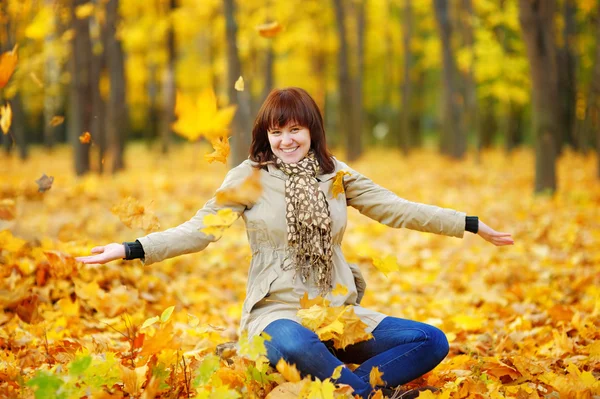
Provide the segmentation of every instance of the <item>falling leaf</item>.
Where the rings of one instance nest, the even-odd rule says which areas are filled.
[[[62,116],[53,116],[50,122],[50,126],[55,127],[63,123],[64,121],[64,117]]]
[[[94,7],[95,7],[93,2],[89,2],[84,4],[77,6],[75,10],[75,14],[78,19],[84,19],[90,17],[94,12]]]
[[[203,222],[205,227],[201,229],[202,232],[209,235],[213,235],[216,237],[220,237],[225,229],[235,222],[240,215],[228,208],[224,209],[220,209],[216,214],[209,214],[203,217]]]
[[[31,77],[31,78],[36,84],[39,88],[43,88],[44,87],[43,84],[34,72],[31,72],[29,76]]]
[[[338,283],[331,293],[335,296],[342,296],[347,295],[348,291],[348,289],[346,286],[339,283]]]
[[[15,69],[16,65],[18,61],[18,57],[17,53],[18,45],[15,45],[11,51],[4,52],[0,57],[0,88],[4,88],[7,84]]]
[[[36,182],[38,185],[38,191],[42,193],[48,191],[52,186],[54,180],[54,176],[48,176],[44,173]]]
[[[385,381],[380,377],[382,377],[384,373],[379,371],[379,367],[372,367],[369,375],[369,379],[370,385],[374,388],[377,386],[385,386]]]
[[[9,102],[4,106],[0,106],[0,128],[2,129],[3,133],[4,134],[8,134],[11,125],[12,119],[12,110]]]
[[[235,83],[234,86],[235,90],[240,91],[244,91],[244,81],[242,76],[241,75]]]
[[[248,339],[247,332],[243,332],[239,340],[239,354],[244,356],[251,360],[256,360],[260,357],[266,355],[267,351],[264,342],[271,340],[263,334],[255,335],[250,339]]]
[[[43,252],[47,259],[50,265],[49,273],[51,277],[59,279],[64,279],[71,276],[75,275],[77,271],[77,262],[73,256],[54,250],[47,250]]]
[[[297,382],[302,379],[300,373],[297,369],[295,365],[291,365],[286,362],[282,357],[277,364],[276,368],[281,375],[289,382]]]
[[[205,159],[210,163],[217,161],[226,164],[228,155],[229,155],[230,151],[229,141],[227,137],[220,137],[211,141],[211,143],[214,149],[213,153],[205,155]]]
[[[372,339],[373,335],[370,333],[366,332],[367,325],[356,315],[352,306],[346,306],[339,319],[344,326],[344,333],[340,336],[334,339],[334,347],[337,349],[343,349],[350,345],[360,342]]]
[[[373,265],[387,277],[388,273],[401,270],[398,264],[395,256],[389,255],[382,259],[380,258],[373,258]]]
[[[262,186],[260,177],[261,173],[260,169],[255,168],[249,176],[240,184],[236,186],[221,190],[216,193],[216,204],[223,205],[233,203],[251,204],[257,202],[262,193]]]
[[[331,378],[336,380],[340,378],[344,367],[344,365],[340,365],[336,367],[333,372]]]
[[[111,208],[111,212],[119,217],[119,218],[123,224],[130,228],[139,228],[147,232],[159,230],[160,224],[156,216],[142,205],[140,204],[138,200],[132,197],[128,197]]]
[[[0,200],[0,220],[12,220],[15,218],[16,214],[16,203],[14,199],[12,199],[6,198],[8,199],[4,199]]]
[[[87,131],[80,135],[79,138],[80,143],[85,144],[86,144],[90,143],[91,139],[91,134]]]
[[[38,311],[39,302],[39,298],[37,294],[33,294],[24,299],[16,306],[15,311],[19,318],[26,323],[30,324],[34,324],[39,322],[43,319],[40,315]]]
[[[319,295],[312,299],[308,299],[308,292],[305,292],[303,296],[300,300],[300,304],[302,309],[307,309],[313,306],[314,305],[324,306],[328,306],[331,302]]]
[[[226,135],[236,110],[236,106],[232,105],[221,109],[217,109],[217,100],[215,94],[211,89],[207,89],[200,94],[196,99],[178,92],[176,98],[175,113],[177,117],[177,121],[172,125],[173,130],[178,134],[186,138],[190,141],[194,141],[203,136],[211,140]]]
[[[274,37],[283,30],[283,27],[277,21],[273,21],[273,22],[262,24],[257,26],[256,28],[259,34],[263,37],[268,38],[272,38]]]
[[[334,198],[338,196],[339,194],[343,194],[345,191],[343,184],[343,177],[346,175],[351,175],[351,173],[347,171],[342,170],[337,172],[332,186],[333,186],[333,196]]]

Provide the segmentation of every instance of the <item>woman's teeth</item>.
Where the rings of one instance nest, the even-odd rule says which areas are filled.
[[[281,150],[285,153],[290,153],[295,151],[298,147],[294,147],[296,148],[288,149],[283,149]]]

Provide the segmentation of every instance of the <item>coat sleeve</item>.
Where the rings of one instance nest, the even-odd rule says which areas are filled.
[[[253,204],[241,203],[234,203],[216,204],[216,193],[191,219],[177,226],[161,232],[152,233],[138,239],[143,247],[145,255],[142,263],[149,265],[163,260],[181,255],[200,251],[206,248],[210,243],[219,240],[216,236],[206,234],[201,231],[205,226],[203,222],[204,217],[209,214],[215,214],[218,210],[228,208],[237,213],[238,217]],[[228,172],[221,186],[216,192],[240,185],[250,174],[253,167],[246,161]]]
[[[344,183],[347,205],[354,207],[362,214],[381,223],[394,228],[402,228],[462,238],[465,231],[465,213],[445,208],[413,202],[401,198],[392,192],[376,184],[371,180],[340,162],[342,168],[351,174],[344,176]]]

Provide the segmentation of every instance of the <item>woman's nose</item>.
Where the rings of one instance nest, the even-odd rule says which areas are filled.
[[[291,144],[293,140],[292,139],[291,135],[287,133],[283,133],[282,138],[282,144]]]

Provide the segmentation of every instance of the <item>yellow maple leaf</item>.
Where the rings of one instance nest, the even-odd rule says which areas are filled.
[[[346,286],[339,283],[338,283],[331,293],[335,296],[343,296],[347,294],[348,293],[348,289]]]
[[[457,314],[452,317],[452,320],[459,329],[467,331],[476,331],[482,328],[487,320],[483,317],[479,316],[474,316],[463,314]]]
[[[324,306],[328,306],[331,302],[321,296],[320,295],[312,299],[308,299],[308,294],[306,291],[303,296],[300,300],[300,304],[302,309],[307,309],[313,306],[314,305]]]
[[[334,347],[337,349],[343,349],[349,345],[368,340],[374,338],[371,333],[366,332],[367,325],[355,314],[353,306],[347,305],[339,317],[340,322],[344,325],[344,332],[334,340]]]
[[[259,169],[253,169],[253,171],[242,183],[237,186],[221,190],[216,193],[216,203],[220,205],[231,203],[255,203],[260,197],[262,193],[262,185],[260,177],[261,173]]]
[[[2,130],[4,134],[8,134],[11,125],[12,119],[12,110],[9,102],[4,106],[0,106],[0,127]]]
[[[171,126],[175,132],[191,141],[196,141],[199,137],[203,136],[210,140],[226,135],[229,126],[236,110],[236,106],[228,106],[222,109],[217,109],[217,100],[215,94],[211,89],[207,89],[200,94],[196,99],[178,92],[176,98],[175,113],[177,117],[177,121]]]
[[[292,382],[297,382],[301,380],[301,376],[299,372],[294,364],[289,365],[282,357],[277,364],[276,368],[279,372],[287,381]]]
[[[334,369],[334,370],[331,377],[333,379],[338,379],[341,377],[342,371],[345,366],[343,364],[338,366]]]
[[[242,76],[240,76],[236,82],[235,81],[234,87],[236,91],[244,91],[244,81]]]
[[[315,332],[321,328],[326,322],[329,317],[329,312],[328,308],[323,306],[318,305],[314,305],[307,309],[300,309],[297,314],[301,321],[301,324]]]
[[[345,191],[343,184],[343,179],[344,175],[351,175],[351,173],[347,171],[341,170],[336,173],[333,184],[333,196],[334,198],[338,196],[339,194],[343,194]]]
[[[142,205],[140,204],[138,200],[132,197],[128,197],[111,208],[111,212],[119,217],[119,218],[123,224],[130,228],[140,228],[147,232],[159,230],[160,224],[156,216]]]
[[[300,397],[310,399],[334,399],[335,386],[328,378],[321,382],[318,378],[314,381],[312,381],[308,384],[305,387],[301,392]]]
[[[379,371],[379,367],[372,367],[371,372],[370,370],[369,380],[371,387],[375,387],[379,385],[383,386],[385,385],[385,381],[380,377],[382,377],[384,373]]]
[[[272,38],[274,37],[283,30],[283,27],[276,21],[275,21],[267,23],[256,26],[256,28],[260,36],[267,38]]]
[[[205,159],[210,163],[212,163],[216,161],[221,162],[225,164],[227,163],[227,158],[230,152],[229,138],[225,137],[219,137],[210,141],[214,149],[213,153],[205,155]]]
[[[248,339],[247,331],[244,331],[241,335],[239,341],[239,349],[238,353],[246,357],[251,360],[257,361],[261,356],[265,356],[267,352],[264,342],[271,339],[265,334],[254,335],[251,339]]]
[[[373,258],[373,265],[387,277],[388,273],[395,271],[399,271],[401,269],[397,263],[396,256],[389,255],[384,258]]]
[[[0,57],[0,88],[5,87],[13,73],[15,69],[16,65],[18,61],[18,57],[17,53],[18,45],[15,45],[11,51],[4,52]]]
[[[228,208],[218,210],[216,214],[209,214],[204,216],[203,221],[205,227],[201,229],[202,232],[209,235],[213,235],[216,237],[220,237],[226,228],[230,226],[236,221],[240,214],[234,212],[229,208]]]

